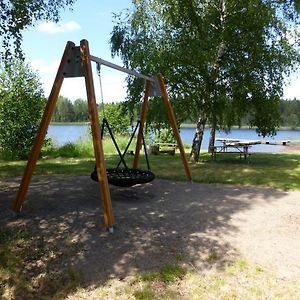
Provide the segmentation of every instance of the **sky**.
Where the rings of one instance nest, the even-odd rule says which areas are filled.
[[[27,61],[34,70],[38,71],[45,91],[45,97],[49,96],[64,49],[66,45],[67,41],[73,41],[77,47],[82,39],[88,40],[91,54],[122,66],[122,61],[118,58],[112,58],[109,43],[110,35],[114,26],[113,19],[113,13],[118,13],[127,8],[131,8],[131,0],[78,0],[73,7],[73,11],[67,9],[61,13],[61,20],[58,24],[42,22],[24,32],[23,37],[23,49],[25,53]],[[104,102],[117,102],[125,100],[126,94],[126,89],[125,74],[121,72],[102,66],[101,71],[101,76]],[[68,98],[73,101],[79,98],[86,99],[85,83],[83,78],[65,78],[60,95]],[[295,98],[300,99],[300,76],[295,74],[286,80],[289,84],[284,87],[284,97],[292,99]],[[95,63],[92,64],[93,69],[95,90],[97,102],[101,103],[100,94],[99,80],[97,76]]]
[[[25,53],[26,60],[34,70],[38,71],[45,91],[45,97],[49,96],[67,41],[73,41],[77,47],[83,38],[89,41],[90,54],[112,62],[119,65],[123,65],[119,58],[112,59],[111,54],[109,40],[114,25],[113,20],[113,13],[118,13],[124,9],[131,7],[131,0],[78,0],[73,7],[73,11],[67,9],[61,13],[61,20],[58,24],[42,22],[24,32],[23,37],[23,49]],[[103,89],[104,102],[116,102],[125,100],[126,94],[126,89],[125,74],[121,72],[102,66],[101,69],[101,77]],[[86,94],[84,78],[65,78],[59,95],[69,98],[73,101],[79,98],[86,99]],[[96,96],[97,102],[101,102],[100,95],[99,78],[97,77],[96,64],[92,63]]]

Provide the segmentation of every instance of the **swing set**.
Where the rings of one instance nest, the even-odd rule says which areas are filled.
[[[138,183],[144,183],[152,181],[155,176],[150,170],[143,134],[144,125],[146,118],[149,96],[161,96],[167,109],[168,115],[180,152],[187,179],[192,182],[192,175],[185,154],[183,146],[176,123],[175,115],[168,97],[164,80],[161,74],[156,77],[147,76],[132,70],[127,69],[104,60],[95,56],[90,55],[88,40],[80,40],[80,46],[75,46],[74,42],[67,42],[43,115],[39,129],[24,172],[14,205],[13,209],[17,212],[21,211],[34,169],[44,141],[51,118],[53,114],[64,78],[84,77],[86,89],[92,135],[96,164],[94,172],[91,173],[91,178],[99,183],[101,199],[105,227],[112,233],[115,224],[109,187],[109,183],[119,186],[131,186]],[[103,65],[131,75],[136,76],[145,80],[145,85],[144,96],[140,118],[127,146],[122,154],[116,142],[110,129],[108,121],[104,118],[100,129],[93,79],[91,61],[96,62],[98,71],[100,72],[100,66]],[[103,132],[105,125],[107,127],[120,157],[120,161],[116,168],[107,169],[105,165],[103,146],[102,142]],[[134,155],[133,167],[129,168],[124,159],[130,144],[138,129],[136,145]],[[140,152],[143,143],[148,170],[143,170],[139,169]],[[99,76],[101,89],[102,99],[103,100],[101,81],[101,77]],[[119,167],[123,164],[122,168]]]
[[[116,168],[112,168],[106,169],[108,180],[109,183],[117,186],[128,187],[138,184],[146,183],[152,181],[155,177],[154,173],[151,172],[143,132],[142,133],[142,141],[146,160],[147,166],[147,170],[128,168],[125,160],[125,156],[135,136],[137,130],[140,126],[141,123],[139,119],[132,133],[129,141],[123,153],[121,151],[117,143],[105,114],[104,98],[103,93],[101,75],[101,65],[97,61],[97,73],[99,78],[100,92],[102,104],[103,113],[103,117],[101,129],[101,139],[103,139],[104,130],[107,128],[109,134],[117,151],[120,158]],[[94,170],[91,174],[91,178],[95,181],[98,181],[97,170],[97,165]],[[123,168],[119,167],[122,163]]]

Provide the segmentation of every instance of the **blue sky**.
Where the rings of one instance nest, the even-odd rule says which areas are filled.
[[[24,32],[23,39],[23,47],[26,57],[27,62],[29,62],[33,69],[39,71],[40,76],[45,90],[45,96],[48,97],[67,41],[73,41],[76,45],[80,45],[80,40],[84,39],[88,40],[91,54],[117,64],[122,65],[120,58],[112,59],[111,55],[109,42],[110,36],[113,26],[113,19],[112,14],[131,7],[131,0],[103,0],[99,1],[91,0],[78,0],[73,7],[73,11],[66,10],[61,13],[61,20],[58,24],[41,22],[29,30]],[[104,100],[107,102],[125,100],[126,92],[125,74],[103,66],[101,71],[103,88]],[[60,94],[73,100],[80,98],[86,99],[86,95],[84,79],[82,78],[65,79]],[[99,81],[96,75],[95,65],[93,62],[93,68],[97,101],[100,102]]]
[[[24,33],[23,43],[23,47],[27,60],[31,65],[33,69],[39,71],[40,76],[45,90],[45,96],[48,97],[67,41],[72,41],[78,46],[81,39],[88,39],[91,54],[112,62],[122,65],[120,58],[112,59],[109,44],[110,34],[113,27],[113,13],[118,13],[122,10],[131,7],[131,0],[77,0],[74,6],[72,12],[67,9],[61,13],[61,22],[57,24],[51,23],[40,23]],[[126,96],[125,81],[125,74],[115,70],[103,66],[101,71],[102,75],[103,92],[105,102],[120,101],[124,100]],[[79,98],[86,99],[86,92],[83,78],[76,78],[72,79],[65,79],[60,94],[72,100]],[[300,78],[295,75],[289,79],[290,84],[286,86],[284,94],[286,98],[296,98],[300,99]],[[100,97],[99,84],[94,65],[94,70],[95,89],[97,100],[100,103]]]

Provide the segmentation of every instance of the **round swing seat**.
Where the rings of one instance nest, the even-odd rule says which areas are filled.
[[[133,169],[127,168],[109,168],[106,170],[107,174],[108,182],[113,185],[123,187],[129,187],[138,184],[142,184],[150,182],[155,179],[155,175],[149,170]],[[95,181],[98,181],[98,178],[96,168],[95,169],[91,174],[91,178]]]

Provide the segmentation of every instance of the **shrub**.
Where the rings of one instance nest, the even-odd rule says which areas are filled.
[[[42,87],[38,77],[24,62],[17,60],[5,63],[0,66],[0,148],[6,158],[17,159],[25,159],[28,155],[37,132],[45,102],[43,95]]]

